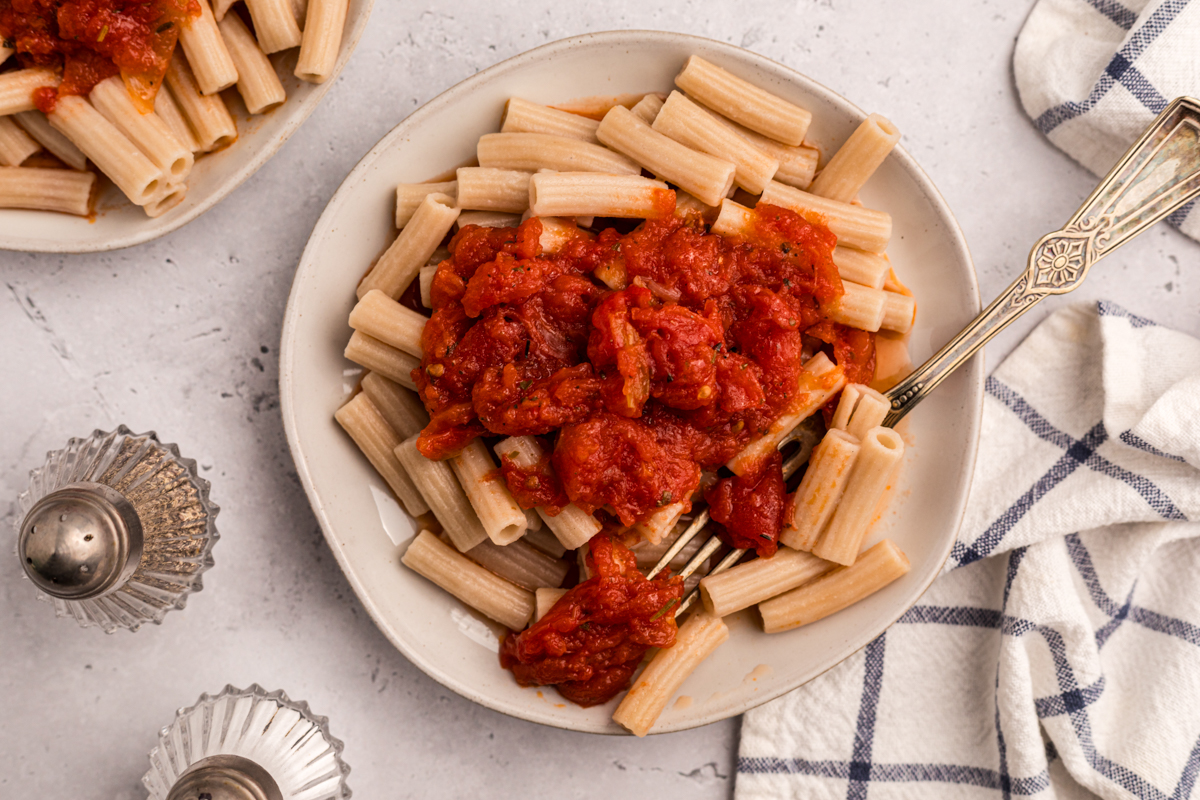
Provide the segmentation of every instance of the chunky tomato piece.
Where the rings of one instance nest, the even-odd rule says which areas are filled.
[[[524,509],[538,508],[555,517],[570,501],[550,463],[549,457],[545,456],[535,464],[526,468],[517,466],[513,459],[514,454],[500,452],[501,473],[511,494]]]
[[[639,417],[650,392],[650,359],[644,341],[631,321],[631,310],[637,308],[649,308],[652,302],[650,290],[640,287],[631,287],[625,290],[613,293],[600,302],[592,316],[592,330],[588,346],[588,356],[604,378],[607,369],[620,379],[610,384],[604,395],[609,412],[632,418]]]
[[[677,304],[668,304],[657,307],[632,309],[630,316],[633,327],[641,336],[653,366],[650,394],[669,407],[688,410],[707,405],[717,400],[716,363],[724,346],[724,333],[720,321],[707,318]]]
[[[543,618],[521,633],[509,632],[501,643],[500,662],[522,686],[554,685],[566,699],[585,707],[604,703],[629,686],[630,679],[649,648],[673,646],[677,630],[672,610],[683,596],[682,579],[662,576],[650,581],[639,572],[634,554],[603,532],[591,539],[587,560],[594,576],[569,590]]]
[[[722,539],[732,547],[755,550],[760,557],[772,557],[777,550],[779,536],[782,529],[785,501],[785,488],[782,472],[782,455],[777,451],[765,459],[756,473],[722,479],[704,493],[708,504],[711,518],[723,526]]]

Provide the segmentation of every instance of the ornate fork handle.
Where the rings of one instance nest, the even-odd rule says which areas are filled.
[[[893,426],[957,368],[1006,327],[1048,295],[1070,292],[1081,283],[1094,263],[1200,194],[1200,101],[1183,96],[1171,102],[1126,153],[1061,230],[1043,236],[1031,249],[1026,270],[989,306],[941,350],[887,393],[892,409],[883,424]]]

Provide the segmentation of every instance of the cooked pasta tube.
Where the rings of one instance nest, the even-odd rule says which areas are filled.
[[[430,194],[425,197],[409,222],[358,286],[357,295],[360,299],[373,289],[378,289],[391,298],[398,298],[417,275],[420,268],[425,265],[452,227],[459,213],[453,199],[443,194]]]
[[[349,0],[309,0],[307,8],[301,47],[294,75],[302,80],[312,83],[323,83],[332,73],[338,57],[349,4]]]
[[[388,345],[366,334],[356,331],[351,337],[344,351],[345,358],[365,368],[378,373],[400,385],[415,391],[417,387],[411,376],[412,370],[420,368],[420,361],[411,355]]]
[[[177,51],[173,56],[166,74],[166,81],[173,98],[178,105],[201,147],[201,151],[208,152],[225,147],[237,138],[237,130],[233,119],[219,95],[206,96],[202,94],[193,71]]]
[[[654,725],[669,700],[698,665],[729,637],[728,628],[720,617],[701,611],[693,614],[679,627],[674,646],[658,651],[621,702],[613,715],[613,720],[641,738],[645,736]]]
[[[35,110],[18,113],[13,117],[27,133],[47,150],[73,169],[78,170],[86,169],[87,157],[64,136],[52,127],[44,114]]]
[[[208,0],[197,0],[201,15],[186,22],[180,27],[179,42],[202,95],[212,95],[234,85],[238,78],[238,72],[222,38]]]
[[[636,116],[646,123],[651,125],[663,107],[665,102],[663,98],[656,94],[651,93],[646,95],[636,104],[630,109]]]
[[[735,183],[751,194],[760,194],[778,170],[779,162],[715,118],[707,111],[675,90],[670,95],[653,121],[653,129],[688,147],[735,164]]]
[[[411,219],[426,196],[433,194],[442,194],[452,198],[456,198],[457,190],[457,182],[453,180],[441,182],[412,184],[401,184],[397,186],[396,195],[395,225],[398,229],[404,227]]]
[[[828,424],[827,428],[845,431],[855,408],[862,396],[862,391],[864,387],[860,384],[847,384],[843,389],[838,403]]]
[[[0,116],[5,116],[35,109],[33,94],[36,89],[44,87],[57,87],[62,79],[55,71],[44,68],[27,68],[0,73]]]
[[[170,129],[174,137],[188,148],[193,154],[202,151],[203,147],[192,130],[183,113],[167,86],[163,85],[156,94],[154,104],[154,111]]]
[[[402,441],[395,449],[395,455],[406,470],[459,552],[465,552],[489,538],[449,463],[445,461],[432,461],[420,453],[416,446],[417,435]]]
[[[427,308],[432,308],[432,299],[431,295],[433,278],[435,277],[437,270],[437,265],[427,265],[419,270],[418,277],[420,288],[421,304]]]
[[[570,566],[568,562],[547,555],[521,538],[505,546],[499,545],[488,539],[466,552],[467,556],[492,572],[521,587],[533,591],[539,588],[555,588],[562,585]]]
[[[628,156],[651,172],[691,193],[707,204],[717,205],[732,187],[736,167],[731,161],[714,157],[687,147],[655,130],[623,106],[616,106],[606,114],[597,130],[598,139],[611,148]]]
[[[530,527],[523,539],[545,553],[555,558],[562,558],[567,551],[537,513],[535,509],[530,509],[529,513],[536,518],[540,527]]]
[[[888,119],[878,114],[871,114],[858,127],[832,157],[810,187],[811,194],[843,202],[850,202],[899,141],[900,132]]]
[[[759,604],[766,633],[776,633],[814,622],[849,606],[883,588],[908,572],[910,567],[907,557],[891,540],[884,540],[863,553],[852,566],[835,568],[821,577],[788,592]]]
[[[874,253],[883,253],[891,236],[892,222],[890,214],[883,212],[819,197],[782,184],[773,180],[762,195],[759,201],[791,209],[803,215],[816,215],[823,217],[827,227],[839,238],[837,243]]]
[[[753,231],[754,219],[752,210],[728,198],[721,200],[720,210],[716,219],[711,226],[711,231],[726,237],[746,237]]]
[[[302,32],[305,25],[308,4],[308,0],[292,0],[292,4],[293,14]]]
[[[421,336],[428,318],[402,305],[378,289],[373,289],[364,294],[352,310],[349,319],[350,327],[422,359]]]
[[[429,423],[429,417],[423,404],[415,393],[378,373],[370,372],[362,378],[361,385],[364,392],[388,424],[403,440],[419,433]]]
[[[530,172],[479,167],[458,168],[456,175],[458,184],[457,201],[459,208],[499,212],[521,213],[530,207]]]
[[[558,252],[569,242],[579,238],[592,238],[591,234],[580,229],[574,220],[555,217],[541,217],[542,231],[539,241],[543,254],[553,254]]]
[[[803,145],[797,146],[786,145],[756,132],[718,115],[718,119],[763,151],[779,162],[779,167],[774,177],[776,181],[801,189],[806,189],[812,184],[821,153],[816,148]]]
[[[181,204],[185,200],[188,187],[186,183],[181,182],[164,186],[160,191],[143,206],[145,213],[152,218],[156,218],[162,215]]]
[[[521,630],[526,626],[534,613],[535,603],[533,592],[521,588],[495,575],[444,543],[427,530],[422,530],[410,544],[401,560],[406,566],[428,579],[472,608],[513,630]],[[316,4],[322,0],[311,0]]]
[[[481,439],[476,438],[457,455],[448,459],[489,538],[498,545],[507,545],[521,538],[527,530],[527,522],[523,511],[509,491],[504,480],[499,474],[486,446]]]
[[[237,88],[250,114],[259,114],[286,101],[286,93],[273,66],[259,45],[264,31],[255,23],[259,36],[258,41],[236,13],[218,22],[218,27],[238,73]],[[282,2],[284,15],[296,27],[291,15],[290,0],[268,0],[272,3]],[[298,42],[299,32],[297,27],[296,34]],[[250,11],[253,17],[253,5]]]
[[[797,390],[790,408],[773,423],[767,433],[754,440],[725,465],[738,475],[755,466],[774,451],[786,435],[802,421],[825,405],[845,384],[845,377],[842,369],[834,364],[824,353],[819,353],[805,363],[799,378]]]
[[[788,145],[797,146],[802,143],[812,118],[811,113],[693,54],[675,79],[676,86],[696,98],[706,106],[752,130]]]
[[[565,549],[572,550],[579,548],[599,532],[603,525],[594,517],[572,503],[562,509],[560,513],[552,516],[539,507],[538,514]],[[504,439],[495,445],[495,451],[500,458],[508,457],[518,467],[525,469],[535,466],[544,456],[544,450],[533,436],[517,436]]]
[[[211,6],[215,20],[219,22],[223,20],[231,7],[235,4],[236,0],[213,0]]]
[[[833,260],[841,279],[876,289],[882,289],[890,264],[883,256],[843,246],[836,246],[833,252]]]
[[[915,300],[912,296],[892,291],[884,291],[884,312],[881,327],[901,333],[906,333],[911,330],[915,319]]]
[[[861,440],[860,450],[853,466],[843,494],[827,527],[811,551],[814,555],[844,565],[853,564],[889,482],[904,454],[905,446],[900,436],[891,428],[877,427],[867,432]]]
[[[62,212],[83,216],[91,213],[91,200],[96,178],[95,173],[70,170],[23,167],[0,167],[0,208],[16,208]]]
[[[54,111],[48,118],[52,126],[72,142],[135,204],[143,205],[156,197],[165,182],[163,172],[150,161],[123,133],[82,97],[72,95],[58,98]]]
[[[632,528],[643,540],[652,544],[656,544],[660,542],[672,531],[684,512],[685,506],[683,502],[673,502],[658,509],[646,519],[635,524]]]
[[[335,418],[391,488],[409,514],[415,517],[425,513],[430,509],[409,474],[399,461],[394,452],[401,440],[397,433],[390,427],[365,393],[360,393],[336,411]]]
[[[481,136],[477,146],[477,157],[481,167],[533,172],[544,169],[568,172],[594,172],[635,175],[640,174],[640,166],[629,159],[602,146],[573,138],[540,133],[494,133]]]
[[[828,318],[839,323],[870,332],[877,332],[883,323],[885,310],[885,292],[843,280],[843,295],[827,304],[822,309]]]
[[[714,615],[722,617],[749,607],[802,585],[836,566],[808,553],[782,547],[771,558],[759,558],[737,565],[724,572],[702,578],[699,584],[702,599],[707,610]]]
[[[793,550],[811,551],[841,501],[861,447],[858,440],[843,430],[831,428],[813,450],[805,474],[794,495],[792,503],[793,515],[785,524],[780,536],[780,542]]]
[[[536,609],[533,620],[535,622],[540,621],[567,592],[567,589],[555,588],[537,588],[535,592]]]
[[[537,514],[536,509],[524,509],[524,513],[527,521],[527,528],[525,538],[528,540],[529,535],[541,530],[545,527],[544,523],[539,515]]]
[[[91,103],[105,118],[119,129],[165,176],[168,183],[175,184],[184,180],[192,168],[194,157],[191,151],[174,137],[169,126],[153,112],[143,113],[135,104],[120,76],[113,76],[95,85],[89,96]]]
[[[719,215],[720,208],[708,205],[688,193],[678,190],[676,194],[676,203],[675,216],[683,218],[690,213],[697,213],[707,221],[714,222]]]
[[[859,440],[865,438],[869,431],[881,425],[890,410],[890,403],[881,393],[867,386],[857,385],[859,397],[845,429],[847,433]]]
[[[590,216],[633,218],[659,218],[670,216],[674,210],[674,202],[667,184],[639,176],[627,175],[607,175],[596,173],[538,173],[529,180],[527,203],[536,216]]]
[[[258,44],[264,54],[273,53],[299,46],[302,40],[301,32],[296,20],[291,0],[244,0],[250,14]]]
[[[593,119],[528,101],[514,96],[507,101],[499,130],[504,133],[539,133],[571,138],[593,143],[599,142],[594,133],[599,123]]]
[[[521,223],[521,214],[491,211],[463,211],[459,216],[456,225],[459,230],[468,225],[477,225],[481,227],[515,227]],[[528,204],[528,189],[526,185],[523,203]]]
[[[0,166],[14,167],[19,165],[32,155],[42,149],[41,145],[13,121],[13,117],[0,117]]]

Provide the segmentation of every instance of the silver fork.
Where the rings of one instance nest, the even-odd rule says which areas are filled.
[[[1043,236],[1032,248],[1024,272],[952,340],[913,373],[884,394],[892,407],[883,424],[891,428],[946,378],[1013,321],[1049,295],[1069,293],[1080,284],[1093,264],[1200,194],[1200,100],[1182,96],[1169,104],[1131,147],[1061,229]],[[655,577],[683,547],[709,524],[708,510],[700,512],[647,575]],[[678,574],[685,578],[692,574],[722,546],[718,536],[712,536]],[[713,576],[734,566],[748,551],[734,548],[707,573]],[[785,481],[807,461],[811,446],[791,457],[783,466]],[[694,604],[700,594],[697,587],[684,598],[675,612],[677,617]],[[795,439],[789,434],[780,447]]]

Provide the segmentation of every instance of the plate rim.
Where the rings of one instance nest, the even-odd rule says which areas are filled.
[[[868,115],[855,104],[796,69],[754,51],[725,42],[691,34],[637,29],[592,32],[558,39],[504,59],[447,88],[402,119],[375,144],[349,172],[320,215],[301,256],[288,297],[281,333],[279,382],[281,411],[288,447],[309,504],[340,569],[375,626],[394,647],[429,678],[469,700],[510,717],[563,730],[618,736],[633,734],[610,727],[599,729],[569,725],[565,720],[533,719],[438,671],[420,652],[395,636],[336,543],[336,534],[319,499],[300,445],[292,396],[292,379],[295,351],[291,343],[300,315],[296,312],[301,275],[311,263],[316,242],[330,232],[337,212],[379,155],[436,109],[450,103],[496,73],[520,67],[526,63],[587,42],[620,42],[626,38],[702,42],[705,47],[727,52],[788,73],[788,78],[839,104],[845,103],[864,119]],[[676,726],[650,731],[652,735],[693,729],[743,714],[814,680],[842,663],[888,630],[925,593],[944,568],[961,527],[977,461],[984,396],[984,354],[982,350],[959,369],[967,375],[971,413],[964,460],[966,475],[953,536],[948,538],[938,567],[915,593],[913,603],[897,610],[886,623],[854,637],[852,647],[843,658],[806,680],[753,696],[737,713],[699,717]],[[923,169],[902,146],[893,150],[942,216],[957,250],[968,266],[967,277],[975,315],[981,310],[978,275],[964,234],[948,203]]]

